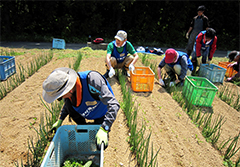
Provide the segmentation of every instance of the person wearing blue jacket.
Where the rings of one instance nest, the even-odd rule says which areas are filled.
[[[161,69],[164,68],[165,68],[165,70],[172,80],[170,83],[170,86],[177,84],[179,84],[183,85],[184,80],[186,76],[190,76],[193,70],[193,66],[191,61],[186,53],[180,51],[176,51],[175,49],[170,48],[166,50],[165,55],[165,56],[159,64],[158,67],[157,71],[158,73],[159,83],[161,86],[165,86],[165,84],[162,78],[161,73]],[[175,78],[176,74],[178,77],[178,79]]]
[[[107,50],[106,61],[105,65],[107,69],[106,73],[104,75],[105,78],[112,78],[115,74],[115,70],[113,69],[122,69],[127,76],[129,76],[127,72],[129,69],[129,71],[133,71],[135,68],[134,66],[138,59],[139,58],[137,53],[132,44],[127,39],[127,34],[125,31],[121,30],[119,30],[115,36],[115,40],[109,43],[107,47]]]
[[[87,124],[86,120],[94,120],[94,124],[102,124],[96,135],[97,148],[100,149],[101,143],[104,142],[105,150],[108,145],[108,133],[110,130],[112,125],[116,118],[120,106],[114,95],[111,87],[106,79],[99,73],[95,71],[90,71],[76,72],[70,68],[62,67],[54,70],[47,78],[43,83],[43,91],[42,95],[44,100],[49,103],[51,103],[55,100],[60,100],[64,99],[65,102],[60,114],[58,121],[51,127],[56,129],[60,127],[63,121],[68,115],[77,124]]]

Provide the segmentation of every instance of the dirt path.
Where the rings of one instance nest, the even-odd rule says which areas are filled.
[[[188,116],[177,103],[155,80],[154,87],[152,93],[132,93],[137,104],[139,104],[138,117],[139,128],[144,120],[146,124],[148,132],[152,131],[151,143],[153,142],[154,151],[161,147],[158,157],[158,166],[169,166],[218,167],[223,166],[223,162],[219,152],[216,150],[202,137],[201,132],[191,121]],[[58,67],[68,67],[74,60],[74,58],[57,59],[57,55],[55,55],[52,61],[43,67],[36,73],[17,88],[0,101],[0,166],[7,167],[14,166],[13,161],[22,158],[26,159],[27,147],[27,138],[36,134],[28,126],[36,120],[34,127],[38,127],[40,120],[40,115],[44,113],[45,109],[40,100],[39,96],[42,92],[42,83],[50,73],[53,70]],[[104,152],[104,166],[108,167],[121,166],[120,165],[133,167],[136,163],[131,156],[128,143],[126,141],[128,134],[128,129],[126,125],[125,117],[121,108],[118,113],[117,118],[112,127],[110,135],[109,147]],[[222,135],[220,140],[226,139],[230,136],[235,136],[238,132],[240,128],[240,113],[233,109],[217,98],[214,98],[213,107],[214,114],[219,114],[224,115],[227,120],[223,128]],[[90,56],[83,57],[80,67],[80,71],[91,70],[96,70],[103,74],[105,70],[104,62],[105,58],[105,51],[100,52],[98,56],[93,50]],[[108,80],[118,101],[122,101],[122,96],[120,86],[115,77]],[[71,124],[66,118],[62,124]],[[136,66],[142,66],[139,60]],[[20,55],[18,58],[19,61],[23,59]]]

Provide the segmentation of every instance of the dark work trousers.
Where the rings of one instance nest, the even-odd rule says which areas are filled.
[[[69,114],[69,116],[72,120],[73,119],[74,122],[79,125],[83,125],[87,124],[85,118],[83,117],[75,110],[74,109],[72,106],[71,101],[68,99],[66,99],[65,104]],[[94,123],[92,124],[102,124],[104,120],[104,115],[103,117],[95,119],[94,118]]]

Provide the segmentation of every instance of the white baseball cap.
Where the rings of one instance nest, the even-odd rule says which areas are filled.
[[[72,69],[64,67],[62,67],[54,70],[47,78],[43,83],[42,88],[43,86],[43,90],[42,94],[43,98],[47,103],[51,103],[55,100],[65,95],[66,94],[75,86],[78,74]]]
[[[127,33],[124,31],[123,30],[119,30],[116,35],[115,38],[115,39],[119,39],[121,41],[125,41],[123,40],[127,39]]]

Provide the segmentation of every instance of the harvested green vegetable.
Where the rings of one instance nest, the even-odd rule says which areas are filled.
[[[79,160],[75,158],[70,158],[68,159],[64,162],[62,167],[100,167],[97,165],[93,164],[91,160],[87,161]]]

